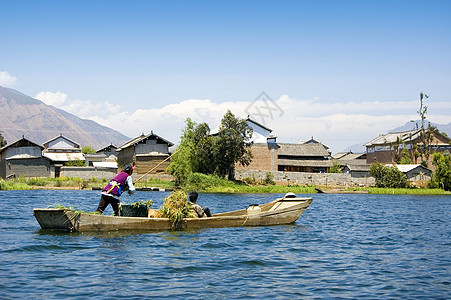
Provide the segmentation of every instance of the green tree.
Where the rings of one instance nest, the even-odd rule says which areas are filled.
[[[216,137],[216,156],[218,159],[216,167],[216,173],[224,178],[226,175],[229,180],[234,180],[235,164],[239,163],[244,166],[249,165],[252,159],[252,154],[249,148],[252,144],[251,140],[253,132],[252,128],[247,124],[246,120],[235,117],[229,109],[222,119],[218,135]]]
[[[215,172],[218,159],[216,153],[215,137],[210,134],[210,130],[209,125],[205,123],[201,123],[195,127],[192,138],[193,142],[192,144],[193,148],[191,152],[192,154],[192,168],[193,172],[201,173],[206,174],[212,174]]]
[[[403,148],[401,151],[401,157],[398,163],[403,164],[412,164],[412,158],[411,160],[409,152],[407,148]]]
[[[448,191],[451,190],[451,157],[449,152],[445,151],[444,153],[437,152],[433,154],[433,160],[432,162],[436,169],[433,175],[429,184],[429,187],[436,188],[441,188]]]
[[[176,183],[180,184],[186,181],[188,177],[192,172],[192,159],[193,155],[191,151],[194,149],[194,141],[193,143],[194,129],[197,124],[188,117],[185,121],[185,127],[182,131],[181,141],[177,148],[176,152],[172,158],[172,161],[166,170],[170,173],[176,178]]]
[[[82,167],[86,166],[86,164],[85,160],[71,160],[73,161],[68,161],[64,163],[64,166],[73,166]]]
[[[342,173],[343,171],[343,170],[339,163],[335,161],[333,161],[333,165],[330,170],[330,173]]]
[[[252,129],[245,120],[237,118],[229,111],[223,117],[218,134],[211,135],[209,126],[205,123],[197,124],[189,118],[185,121],[186,125],[182,132],[181,141],[177,149],[177,152],[168,168],[168,172],[175,176],[178,183],[183,185],[192,173],[215,174],[221,177],[227,177],[234,180],[234,173],[235,163],[240,163],[247,166],[251,161],[252,157],[249,147],[251,145]]]
[[[96,153],[95,149],[94,149],[90,146],[83,146],[82,149],[82,153],[85,154],[89,154]]]
[[[0,130],[0,148],[6,146],[7,144],[7,142],[4,138]]]
[[[370,174],[375,178],[377,187],[396,188],[406,188],[408,185],[406,175],[399,170],[399,169],[394,166],[384,166],[379,163],[373,163],[370,168]]]

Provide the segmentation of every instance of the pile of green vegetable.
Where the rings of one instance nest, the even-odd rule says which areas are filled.
[[[191,210],[190,204],[188,203],[186,194],[182,190],[178,190],[171,193],[165,200],[161,208],[160,209],[161,217],[169,218],[174,228],[180,227],[184,217],[185,218],[193,218],[195,217]]]

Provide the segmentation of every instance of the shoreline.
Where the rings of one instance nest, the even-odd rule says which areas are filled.
[[[434,189],[407,189],[385,188],[361,188],[357,189],[343,188],[326,188],[323,187],[319,188],[315,188],[316,192],[310,192],[300,191],[297,193],[318,194],[371,194],[416,195],[451,195],[451,192]],[[253,191],[230,190],[225,192],[219,187],[216,189],[210,189],[206,191],[201,191],[204,193],[224,193],[237,194],[241,193],[245,194],[260,193],[286,193],[298,189],[294,186],[292,190],[288,185],[284,191],[269,192],[263,190],[266,187],[262,186],[262,191],[258,191],[260,187],[254,187]],[[29,190],[87,190],[100,191],[101,187],[73,187],[69,186],[65,187],[47,186],[29,186]],[[174,189],[155,187],[137,187],[136,191],[152,191],[169,192]]]

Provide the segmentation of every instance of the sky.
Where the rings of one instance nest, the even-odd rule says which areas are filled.
[[[447,125],[451,120],[451,1],[380,0],[354,1],[301,0],[295,1],[148,1],[0,0],[0,86],[9,87],[74,114],[106,125],[132,138],[151,131],[177,144],[185,121],[189,117],[198,123],[207,122],[214,130],[227,110],[242,118],[250,117],[275,131],[278,142],[295,143],[312,137],[330,147],[333,154],[355,144],[362,145],[380,134],[418,118],[420,92],[427,93],[428,121]]]

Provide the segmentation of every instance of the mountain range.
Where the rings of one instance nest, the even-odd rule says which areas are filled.
[[[70,139],[84,146],[92,146],[95,150],[113,143],[119,146],[131,139],[119,132],[90,120],[80,118],[63,110],[57,108],[12,89],[0,86],[0,131],[4,138],[10,144],[23,137],[40,145],[61,134]]]

